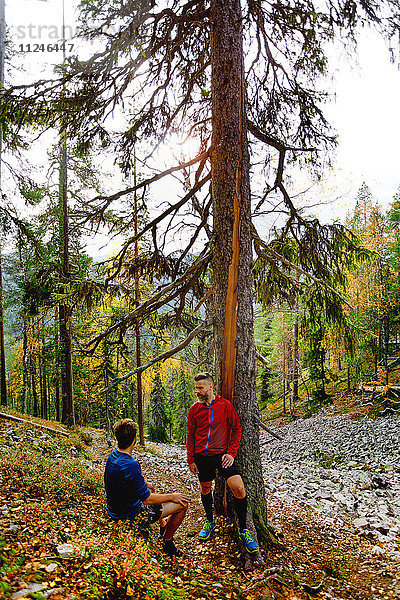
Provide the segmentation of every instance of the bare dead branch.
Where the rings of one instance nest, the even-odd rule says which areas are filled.
[[[179,344],[173,348],[155,357],[146,363],[119,377],[114,379],[107,388],[102,389],[100,393],[107,393],[114,387],[121,382],[133,376],[133,375],[141,373],[157,363],[163,361],[177,353],[188,345],[194,337],[204,329],[212,324],[211,319],[202,323],[197,327]]]
[[[131,245],[145,235],[145,233],[155,227],[170,214],[177,211],[194,195],[202,188],[205,183],[211,179],[211,173],[208,173],[202,180],[198,181],[190,191],[178,202],[171,206],[165,211],[145,226],[137,235],[132,237],[125,243],[118,256],[118,264],[112,275],[107,278],[106,283],[117,276],[121,268],[124,257],[127,251]]]
[[[209,252],[203,252],[198,258],[184,273],[180,278],[163,287],[150,298],[138,306],[124,317],[116,322],[95,338],[87,342],[86,346],[88,352],[93,353],[96,349],[102,340],[122,327],[126,327],[131,323],[153,312],[178,296],[182,293],[182,288],[188,288],[192,280],[198,276],[198,272],[202,270],[209,260]]]

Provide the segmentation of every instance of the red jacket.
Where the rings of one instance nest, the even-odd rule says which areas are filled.
[[[191,465],[194,461],[194,453],[206,455],[213,455],[221,453],[227,453],[235,457],[240,443],[241,435],[241,427],[239,418],[231,402],[216,394],[214,399],[209,406],[207,404],[198,402],[192,405],[189,411],[187,425],[187,462]]]

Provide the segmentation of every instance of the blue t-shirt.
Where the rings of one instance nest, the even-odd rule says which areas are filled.
[[[107,460],[105,470],[104,477],[107,500],[106,510],[110,517],[117,520],[133,519],[138,513],[142,503],[150,496],[150,492],[143,477],[139,463],[129,455],[118,450],[114,449],[110,454]]]

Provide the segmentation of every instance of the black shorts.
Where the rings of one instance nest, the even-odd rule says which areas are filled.
[[[232,466],[225,468],[222,467],[222,456],[226,453],[208,456],[196,453],[194,456],[194,461],[198,469],[198,477],[200,482],[206,482],[215,480],[217,470],[222,477],[226,480],[235,475],[240,475],[240,474],[234,462]]]
[[[138,524],[139,529],[146,528],[160,519],[162,512],[163,506],[160,504],[146,505],[142,503],[138,513],[133,521]]]

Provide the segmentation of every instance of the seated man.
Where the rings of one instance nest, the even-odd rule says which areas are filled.
[[[160,524],[160,532],[164,534],[163,545],[164,552],[170,556],[181,557],[184,553],[175,546],[173,536],[175,532],[184,519],[190,499],[184,494],[178,492],[167,494],[156,494],[153,486],[147,484],[143,477],[139,463],[132,456],[133,448],[136,442],[136,424],[130,419],[124,419],[116,422],[113,429],[119,447],[113,450],[107,459],[104,476],[107,500],[106,511],[113,520],[132,520],[140,515],[152,523],[158,520]],[[165,523],[165,517],[169,517]]]

